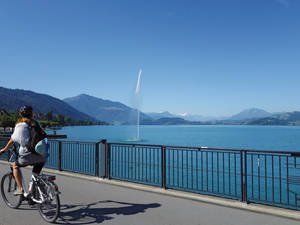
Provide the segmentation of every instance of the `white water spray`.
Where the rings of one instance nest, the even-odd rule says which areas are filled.
[[[141,106],[140,97],[140,88],[141,76],[142,70],[140,69],[138,74],[138,78],[136,88],[135,93],[137,104],[137,133],[136,140],[139,141],[140,139],[140,104]]]

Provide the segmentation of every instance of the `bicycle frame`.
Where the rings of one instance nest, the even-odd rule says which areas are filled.
[[[35,202],[41,204],[46,201],[41,190],[39,186],[38,184],[37,186],[37,178],[36,176],[32,174],[30,179],[33,183],[32,185],[36,188],[37,188],[38,191],[41,199],[39,200],[35,199],[34,196],[31,196],[30,199],[31,199]],[[18,168],[20,174],[22,178],[22,179],[23,197],[27,199],[30,194],[28,188],[27,190],[27,185],[25,183],[24,176],[23,176],[21,167]],[[13,148],[11,157],[9,161],[12,163],[13,162],[15,161],[16,155],[16,150],[17,149]],[[13,174],[13,169],[11,164],[10,165],[11,169],[11,170]]]
[[[14,177],[13,172],[13,167],[12,163],[16,162],[17,156],[17,152],[15,147],[13,150],[10,149],[11,154],[9,159],[10,165],[10,172],[4,175],[1,180],[1,194],[5,202],[9,207],[14,209],[18,208],[23,200],[27,200],[29,205],[37,203],[37,208],[40,214],[44,220],[51,223],[55,222],[59,215],[60,211],[60,202],[58,186],[55,184],[56,176],[54,175],[41,174],[41,175],[36,174],[32,174],[29,181],[33,183],[31,187],[27,188],[28,185],[25,182],[21,167],[18,168],[22,180],[21,184],[23,188],[23,195],[14,196],[14,192],[17,188],[17,184]],[[12,183],[14,185],[11,190]]]

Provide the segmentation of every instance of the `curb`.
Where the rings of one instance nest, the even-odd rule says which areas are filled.
[[[145,185],[143,184],[127,182],[126,181],[114,180],[105,179],[88,175],[79,174],[65,171],[59,171],[54,169],[44,168],[43,167],[43,171],[55,174],[60,175],[87,180],[100,183],[118,186],[132,189],[137,190],[144,191],[176,197],[191,200],[223,206],[228,207],[259,213],[282,217],[295,220],[300,220],[300,215],[299,211],[295,210],[258,204],[253,203],[249,204],[236,200],[228,199],[206,195],[200,194],[191,193],[182,191],[167,189],[163,189],[159,187]],[[6,162],[0,161],[0,163],[5,164],[9,164]]]

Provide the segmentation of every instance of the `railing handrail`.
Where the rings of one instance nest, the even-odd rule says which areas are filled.
[[[74,144],[96,144],[100,142],[85,141],[79,141],[65,140],[60,140],[54,139],[56,140],[49,140],[47,141],[56,142],[60,142],[65,143],[69,144],[67,143]]]
[[[163,147],[170,148],[179,149],[198,150],[208,150],[227,151],[231,151],[242,152],[240,151],[247,152],[253,152],[270,153],[285,154],[300,155],[300,151],[292,151],[272,150],[261,150],[251,149],[225,148],[209,147],[199,146],[201,147],[191,146],[182,146],[168,145],[164,145],[146,144],[126,143],[109,142],[109,144],[114,145],[122,145],[129,146],[150,147],[154,147],[159,148]]]

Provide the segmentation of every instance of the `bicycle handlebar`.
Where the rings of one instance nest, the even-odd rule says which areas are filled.
[[[15,143],[13,143],[13,145],[8,148],[8,152],[9,151],[16,154],[17,156],[17,148]],[[0,155],[4,153],[5,152],[1,152]]]

